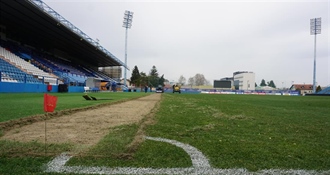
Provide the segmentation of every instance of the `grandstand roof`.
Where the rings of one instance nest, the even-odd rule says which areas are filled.
[[[91,43],[92,39],[83,37],[75,32],[58,20],[28,0],[0,0],[0,25],[5,26],[6,30],[5,32],[7,37],[28,45],[53,53],[61,53],[65,55],[68,60],[82,64],[86,64],[97,67],[116,66],[122,66],[127,67],[126,65],[101,46],[96,46]],[[33,0],[42,3],[44,3],[41,0]]]

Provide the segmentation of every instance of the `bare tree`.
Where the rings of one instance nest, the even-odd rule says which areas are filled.
[[[194,77],[195,82],[194,80],[196,86],[205,85],[206,84],[206,80],[203,74],[201,74],[197,73]]]
[[[193,86],[195,81],[194,82],[194,77],[190,77],[188,80],[188,85],[190,85],[192,87]]]
[[[182,74],[178,80],[178,83],[182,85],[185,85],[186,81],[186,79]]]
[[[206,80],[205,85],[210,86],[211,84],[212,83],[208,80]]]

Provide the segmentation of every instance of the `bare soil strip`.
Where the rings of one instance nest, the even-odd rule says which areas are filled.
[[[40,121],[7,131],[0,139],[11,140],[22,142],[26,142],[35,141],[43,143],[45,140],[45,122],[46,124],[46,133],[47,143],[70,143],[76,145],[83,145],[88,147],[95,144],[109,132],[110,128],[121,125],[136,123],[140,121],[149,114],[161,98],[161,94],[153,94],[148,96],[133,100],[117,104],[113,104],[97,108],[77,112],[50,119],[46,121]]]

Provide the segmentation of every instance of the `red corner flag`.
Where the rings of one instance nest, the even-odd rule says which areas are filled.
[[[47,112],[53,112],[55,110],[56,106],[57,98],[56,96],[52,96],[47,94],[44,94],[44,111]]]

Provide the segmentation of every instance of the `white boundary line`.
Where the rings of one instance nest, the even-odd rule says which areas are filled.
[[[261,170],[257,172],[250,172],[245,169],[220,169],[212,168],[209,163],[208,159],[197,149],[190,145],[179,142],[178,141],[161,138],[145,137],[147,139],[155,141],[167,142],[183,149],[191,158],[193,167],[187,168],[162,168],[158,169],[150,168],[141,168],[119,167],[112,168],[106,167],[97,167],[75,166],[65,166],[66,162],[72,157],[64,153],[58,156],[48,163],[45,172],[69,173],[84,174],[129,174],[133,175],[148,174],[160,174],[181,175],[185,175],[189,174],[194,175],[198,175],[202,174],[209,175],[250,175],[254,174],[259,175],[259,174],[276,175],[325,175],[330,174],[330,170],[325,171],[305,170],[283,170],[277,169]]]
[[[211,167],[207,158],[197,149],[187,144],[182,143],[174,140],[165,139],[161,138],[145,137],[147,139],[156,141],[165,142],[172,144],[183,149],[190,157],[192,162],[192,166],[195,168],[211,168]]]

